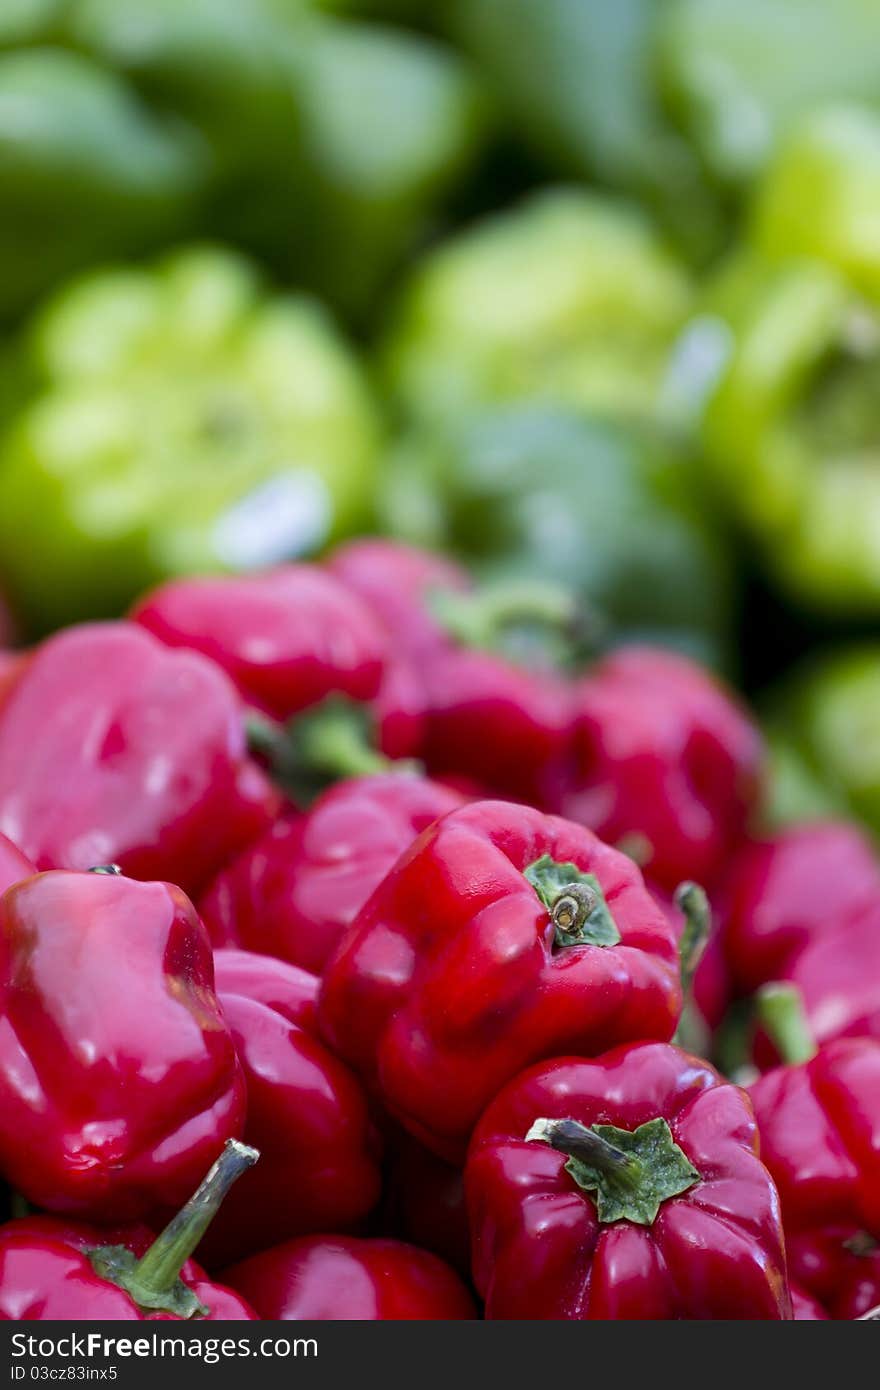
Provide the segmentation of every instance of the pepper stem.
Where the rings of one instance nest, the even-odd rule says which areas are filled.
[[[652,1225],[663,1202],[681,1194],[699,1181],[701,1176],[675,1141],[668,1123],[663,1117],[655,1117],[631,1131],[606,1124],[584,1125],[573,1119],[536,1119],[526,1136],[526,1142],[539,1141],[568,1156],[564,1168],[577,1186],[593,1197],[599,1222],[606,1223],[623,1220],[646,1226]]]
[[[675,906],[683,913],[685,924],[679,944],[679,961],[682,992],[685,997],[689,995],[695,973],[710,938],[712,922],[711,911],[707,896],[702,887],[692,881],[685,881],[677,887],[674,897]]]
[[[525,1137],[527,1141],[542,1141],[557,1151],[582,1162],[610,1177],[616,1184],[621,1183],[634,1188],[638,1185],[642,1171],[642,1165],[639,1159],[617,1147],[591,1129],[571,1119],[553,1120],[541,1118],[536,1120]]]
[[[329,697],[314,708],[296,716],[282,727],[256,715],[248,719],[246,727],[250,750],[266,758],[276,782],[298,801],[308,801],[332,783],[343,778],[368,776],[392,771],[407,772],[416,770],[415,764],[405,760],[393,761],[374,746],[370,714],[367,706],[342,697]]]
[[[816,1055],[817,1049],[800,992],[796,986],[786,983],[771,983],[762,987],[756,994],[756,1017],[770,1037],[784,1063],[801,1064],[809,1061]]]
[[[435,589],[428,595],[432,611],[447,633],[465,646],[502,653],[516,660],[534,661],[539,658],[549,667],[564,667],[579,663],[598,644],[600,620],[571,591],[559,584],[534,579],[529,581],[498,582],[481,590],[466,592],[448,589]]]
[[[207,1310],[180,1277],[181,1268],[193,1254],[231,1187],[260,1158],[257,1150],[236,1140],[227,1140],[223,1150],[191,1198],[156,1238],[140,1260],[125,1246],[103,1246],[89,1251],[90,1262],[100,1276],[124,1289],[141,1309],[167,1311],[184,1318],[207,1314]]]

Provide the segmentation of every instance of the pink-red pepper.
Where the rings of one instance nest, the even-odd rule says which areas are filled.
[[[464,571],[435,556],[393,541],[358,541],[342,548],[331,558],[330,567],[372,606],[394,645],[376,710],[380,728],[392,731],[405,728],[413,741],[406,750],[423,761],[431,775],[447,777],[465,776],[491,793],[546,806],[555,801],[564,782],[572,724],[568,684],[553,668],[560,653],[554,648],[553,662],[541,661],[533,646],[522,651],[524,660],[513,659],[503,640],[521,625],[547,627],[552,634],[573,624],[576,616],[572,599],[556,591],[509,589],[495,593],[474,591]],[[382,746],[400,741],[386,731]]]
[[[203,1254],[213,1268],[291,1237],[317,1231],[353,1229],[378,1201],[381,1186],[379,1142],[359,1080],[314,1035],[314,993],[307,995],[297,978],[290,979],[291,967],[264,957],[247,960],[246,953],[217,951],[217,991],[226,1024],[231,1032],[247,1083],[247,1112],[243,1138],[261,1152],[261,1162],[232,1191],[206,1237]]]
[[[459,1277],[435,1255],[395,1240],[331,1236],[315,1237],[287,1242],[225,1270],[221,1277],[255,1308],[260,1318],[286,1320],[459,1320],[476,1318],[473,1300]]]
[[[290,564],[274,570],[247,576],[190,578],[173,581],[153,591],[134,608],[132,618],[167,645],[201,651],[224,669],[249,704],[282,721],[332,695],[344,695],[356,701],[370,701],[377,693],[382,673],[386,642],[378,623],[356,593],[331,574],[312,564]]]
[[[244,1121],[245,1083],[232,1038],[215,997],[212,955],[208,935],[184,893],[167,883],[139,883],[110,872],[82,873],[55,871],[32,877],[7,890],[0,902],[0,1169],[11,1185],[36,1206],[101,1222],[137,1220],[181,1206],[228,1138],[239,1136]]]
[[[0,1228],[0,1316],[15,1320],[67,1321],[94,1320],[253,1320],[257,1316],[237,1293],[211,1280],[190,1257],[231,1185],[258,1157],[255,1151],[232,1140],[191,1198],[157,1238],[145,1226],[110,1231],[53,1217],[35,1216],[15,1220]]]
[[[746,844],[732,861],[721,896],[724,952],[737,989],[748,995],[765,983],[781,978],[803,949],[825,935],[839,937],[843,946],[849,926],[880,900],[880,858],[861,829],[842,820],[793,826],[770,838]]]
[[[16,883],[27,877],[32,876],[36,871],[35,867],[19,849],[4,835],[0,834],[0,894]]]
[[[487,1110],[473,1136],[464,1177],[472,1230],[474,1280],[485,1301],[488,1319],[787,1319],[792,1316],[778,1199],[771,1177],[758,1156],[758,1132],[747,1096],[705,1063],[671,1045],[627,1044],[591,1061],[571,1057],[532,1067],[510,1083]]]
[[[454,811],[424,832],[397,862],[368,901],[325,970],[319,1002],[320,1027],[331,1046],[366,1076],[392,1115],[429,1148],[454,1162],[462,1156],[473,1124],[500,1087],[527,1063],[568,1050],[592,1054],[624,1039],[671,1037],[682,1002],[673,926],[648,893],[636,865],[580,826],[507,802],[477,802]]]
[[[817,1046],[812,1037],[795,988],[769,985],[761,995],[760,1014],[785,1062],[757,1079],[749,1088],[760,1132],[762,1156],[775,1179],[781,1200],[792,1276],[836,1318],[855,1318],[880,1302],[880,1042],[865,1038],[845,1038]]]
[[[223,672],[199,654],[169,650],[136,625],[122,622],[76,626],[48,639],[21,663],[0,701],[0,827],[39,868],[86,869],[98,863],[119,863],[127,874],[144,879],[166,879],[192,892],[268,825],[277,810],[278,796],[246,753],[241,700]]]
[[[199,902],[200,911],[215,945],[239,944],[320,973],[347,928],[393,864],[419,834],[441,816],[463,804],[463,798],[450,789],[416,775],[390,772],[341,781],[322,794],[304,814],[281,817],[265,835],[223,870]]]
[[[649,879],[668,892],[684,879],[693,879],[711,892],[742,836],[758,798],[763,748],[757,729],[727,691],[705,670],[687,658],[662,649],[634,644],[612,651],[578,682],[574,695],[574,777],[562,804],[563,813],[591,827],[610,843],[623,845],[637,857]]]

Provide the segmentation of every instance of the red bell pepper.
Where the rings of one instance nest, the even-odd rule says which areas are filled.
[[[204,1255],[211,1267],[237,1259],[290,1237],[318,1231],[351,1229],[365,1217],[378,1200],[381,1188],[379,1143],[360,1082],[311,1032],[313,999],[290,987],[289,966],[265,958],[247,970],[242,952],[218,952],[218,994],[224,1018],[232,1034],[247,1083],[247,1113],[243,1138],[260,1151],[261,1161],[255,1172],[246,1175],[226,1200],[205,1241]],[[273,966],[278,977],[274,1000],[269,992]]]
[[[823,935],[808,944],[782,973],[799,991],[803,998],[812,1032],[817,1042],[822,1043],[841,1037],[872,1037],[880,1041],[880,900],[839,931]]]
[[[284,817],[222,872],[199,902],[200,912],[216,945],[236,944],[285,959],[319,974],[358,912],[396,860],[422,831],[444,814],[463,804],[463,798],[449,788],[415,775],[391,772],[341,781],[325,792],[305,814]]]
[[[391,1114],[429,1148],[453,1162],[462,1157],[472,1127],[501,1085],[528,1063],[564,1051],[596,1053],[612,1042],[645,1037],[668,1038],[675,1028],[682,1000],[673,927],[646,890],[636,865],[580,826],[508,802],[478,802],[451,813],[423,833],[390,871],[363,909],[325,970],[319,1002],[320,1027],[332,1047],[366,1075]]]
[[[853,1318],[880,1302],[880,1043],[868,1038],[844,1038],[819,1046],[814,1042],[796,989],[786,985],[765,987],[758,1011],[785,1062],[759,1078],[749,1088],[761,1136],[761,1154],[776,1181],[781,1201],[792,1276],[836,1317]]]
[[[319,1236],[290,1241],[224,1270],[222,1278],[255,1308],[260,1318],[296,1321],[309,1320],[459,1320],[476,1318],[474,1303],[459,1277],[435,1255],[398,1241],[337,1236]]]
[[[757,801],[762,763],[762,744],[757,729],[734,700],[703,668],[682,656],[657,648],[631,644],[607,655],[577,685],[574,700],[574,779],[561,807],[564,814],[592,828],[608,842],[627,847],[638,859],[649,879],[668,892],[689,877],[711,892],[742,836]]]
[[[45,1216],[24,1217],[0,1228],[0,1316],[15,1320],[184,1320],[196,1317],[211,1320],[254,1320],[256,1315],[237,1293],[212,1281],[190,1257],[230,1186],[259,1155],[239,1142],[231,1140],[187,1204],[157,1238],[145,1227],[110,1231]]]
[[[108,623],[74,627],[48,639],[23,661],[0,703],[0,827],[39,868],[87,868],[96,863],[118,863],[132,877],[168,879],[192,892],[267,826],[277,809],[278,797],[246,752],[240,699],[222,671],[196,653],[170,651],[133,623]]]
[[[626,1044],[592,1061],[571,1057],[532,1067],[509,1084],[487,1110],[473,1136],[464,1177],[472,1229],[474,1280],[485,1301],[488,1319],[787,1319],[792,1317],[778,1199],[771,1177],[758,1157],[758,1135],[747,1096],[705,1063],[669,1044]]]
[[[19,849],[4,835],[0,835],[0,894],[24,878],[32,876],[36,871],[35,867]]]
[[[843,936],[854,921],[873,905],[880,903],[880,861],[862,829],[848,823],[828,821],[791,827],[768,839],[746,845],[732,861],[721,897],[724,952],[738,990],[750,994],[763,984],[781,978],[804,948],[823,935]]]
[[[355,592],[316,565],[292,564],[266,572],[246,576],[183,578],[156,589],[136,606],[131,617],[167,645],[199,651],[222,667],[249,703],[282,721],[334,694],[365,702],[376,696],[382,672],[386,641],[376,620]]]
[[[215,993],[219,996],[226,994],[242,995],[268,1007],[292,1023],[314,1033],[317,1029],[317,998],[320,980],[311,972],[269,956],[232,948],[214,950]]]
[[[0,903],[0,1167],[13,1187],[35,1206],[100,1221],[137,1220],[181,1205],[228,1138],[239,1135],[244,1119],[245,1085],[231,1035],[223,1021],[215,993],[209,936],[181,890],[165,883],[139,883],[110,872],[80,873],[57,871],[34,876],[7,890]]]
[[[371,605],[392,639],[394,648],[378,703],[378,720],[383,729],[407,728],[411,739],[406,751],[422,760],[431,774],[444,777],[466,776],[490,793],[543,805],[555,803],[565,779],[571,727],[571,712],[567,684],[554,669],[568,644],[558,644],[559,631],[573,627],[577,615],[571,597],[542,586],[481,593],[474,591],[464,570],[426,552],[390,541],[356,542],[337,551],[330,566]],[[533,641],[517,654],[515,639],[520,626],[544,629],[555,638],[550,659]]]

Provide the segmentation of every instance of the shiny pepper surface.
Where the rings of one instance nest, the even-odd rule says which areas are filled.
[[[319,973],[367,899],[411,842],[439,817],[460,806],[464,799],[451,789],[415,775],[391,772],[341,781],[327,791],[303,815],[280,818],[272,828],[222,872],[200,901],[200,912],[216,945],[237,945],[275,956]]]
[[[287,1242],[224,1271],[223,1277],[255,1307],[260,1318],[274,1320],[458,1320],[477,1316],[471,1296],[457,1275],[435,1255],[395,1240],[326,1236]]]
[[[880,860],[862,830],[846,821],[825,821],[793,826],[771,838],[744,846],[731,864],[721,896],[724,952],[739,990],[749,992],[786,974],[797,956],[812,943],[829,936],[835,936],[842,951],[847,952],[846,938],[850,927],[873,904],[880,904]]]
[[[241,701],[223,673],[197,653],[171,652],[134,624],[119,623],[76,626],[45,641],[23,662],[0,698],[0,827],[39,868],[86,869],[96,864],[116,862],[132,877],[168,879],[192,893],[236,851],[258,835],[270,821],[279,800],[262,773],[246,755]]]
[[[562,804],[565,814],[588,825],[610,843],[622,842],[636,855],[649,878],[670,892],[684,879],[693,879],[711,890],[742,835],[758,797],[763,752],[759,733],[729,693],[696,663],[663,649],[633,644],[610,653],[579,682],[574,701],[575,746],[578,771],[573,788]]]
[[[499,1088],[526,1064],[564,1051],[599,1052],[610,1042],[672,1035],[682,1003],[673,925],[650,896],[634,863],[582,828],[528,808],[500,802],[477,802],[451,813],[426,831],[396,863],[363,909],[325,971],[318,1008],[322,1031],[332,1046],[366,1076],[390,1112],[423,1144],[453,1161],[462,1156],[471,1129]]]
[[[243,1138],[260,1152],[260,1160],[227,1197],[206,1238],[202,1253],[211,1268],[273,1245],[280,1240],[317,1231],[350,1229],[368,1215],[380,1193],[379,1144],[361,1083],[315,1035],[314,998],[302,991],[295,971],[285,963],[236,951],[217,951],[217,991],[223,1015],[234,1041],[247,1084],[247,1112]]]
[[[167,645],[200,651],[222,667],[247,701],[275,718],[284,719],[334,693],[362,702],[376,695],[382,671],[385,641],[376,620],[354,593],[317,566],[289,565],[264,573],[249,576],[182,579],[158,588],[137,605],[132,618]]]
[[[854,1317],[880,1302],[880,1042],[866,1038],[841,1038],[816,1047],[799,1007],[797,991],[771,985],[762,997],[760,1009],[786,1062],[763,1075],[749,1088],[761,1136],[761,1153],[776,1182],[782,1205],[792,1276],[836,1317]]]
[[[622,1046],[592,1061],[570,1057],[533,1067],[511,1082],[486,1111],[471,1141],[465,1179],[472,1230],[474,1280],[486,1301],[486,1316],[493,1319],[780,1319],[791,1318],[779,1202],[772,1179],[759,1158],[757,1129],[747,1096],[702,1061],[670,1045],[647,1043]]]
[[[179,1316],[165,1311],[140,1309],[126,1291],[96,1272],[87,1253],[112,1243],[123,1245],[139,1257],[146,1253],[153,1234],[143,1226],[116,1232],[49,1217],[34,1216],[16,1220],[0,1228],[0,1316],[17,1321],[72,1321],[173,1320]],[[254,1320],[256,1316],[241,1297],[225,1286],[214,1282],[198,1264],[190,1260],[182,1266],[181,1279],[207,1311],[199,1316],[211,1320]]]
[[[191,904],[177,887],[162,883],[139,883],[109,872],[77,873],[59,871],[41,874],[6,891],[0,903],[0,1167],[10,1184],[35,1206],[103,1222],[141,1219],[156,1211],[176,1208],[188,1198],[227,1138],[238,1135],[244,1120],[245,1086],[232,1039],[217,1003],[209,939]]]

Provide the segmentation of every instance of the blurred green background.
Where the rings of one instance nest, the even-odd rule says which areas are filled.
[[[65,622],[120,613],[145,586],[178,572],[252,568],[322,551],[340,537],[376,529],[459,555],[482,574],[540,574],[576,586],[608,642],[647,636],[698,656],[734,679],[765,714],[775,753],[777,816],[844,809],[880,826],[880,0],[303,0],[4,0],[0,8],[0,574],[3,641],[27,641]]]

